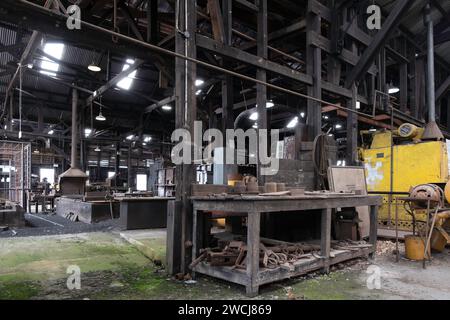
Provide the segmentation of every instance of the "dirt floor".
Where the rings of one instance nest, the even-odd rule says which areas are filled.
[[[178,281],[166,276],[163,265],[165,251],[164,231],[153,232],[150,238],[146,238],[139,234],[125,235],[115,231],[98,232],[31,237],[13,237],[0,239],[0,299],[246,299],[244,288],[207,277],[199,277],[194,281]],[[434,256],[427,269],[423,270],[421,264],[401,258],[399,263],[395,263],[394,244],[390,242],[379,242],[379,249],[375,262],[362,259],[333,267],[329,275],[314,274],[261,287],[261,294],[255,299],[450,299],[450,256],[448,251]],[[81,272],[81,290],[68,290],[67,285],[67,267],[77,265]],[[366,283],[369,276],[366,272],[370,265],[378,265],[380,273],[380,289],[369,290]]]

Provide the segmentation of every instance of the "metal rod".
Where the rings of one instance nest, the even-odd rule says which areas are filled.
[[[430,205],[431,202],[428,198],[427,202],[426,219],[425,234],[425,238],[420,237],[424,242],[424,247],[425,247],[424,251],[423,264],[423,269],[426,269],[426,263],[427,251],[426,244],[428,232],[429,223]]]
[[[427,65],[428,69],[427,76],[428,74],[427,89],[427,94],[429,113],[429,122],[436,122],[435,107],[435,83],[434,52],[434,46],[433,21],[430,14],[431,8],[430,4],[428,3],[425,10],[425,19],[427,26]]]
[[[429,233],[427,236],[427,241],[425,247],[425,251],[424,260],[425,262],[425,257],[428,256],[428,258],[431,262],[431,253],[428,252],[432,249],[429,250],[430,243],[432,234],[435,224],[438,213],[439,206],[437,206],[434,213],[430,230],[429,229]]]
[[[396,208],[395,209],[395,224],[396,242],[396,262],[399,262],[399,244],[398,227],[398,196],[395,201]]]

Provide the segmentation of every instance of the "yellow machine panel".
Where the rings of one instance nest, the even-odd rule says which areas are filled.
[[[392,185],[393,199],[398,195],[394,193],[409,192],[410,188],[417,185],[430,183],[439,184],[445,184],[448,180],[449,173],[448,168],[448,155],[446,142],[441,141],[407,142],[403,141],[402,144],[393,145],[393,178]],[[360,154],[366,170],[367,187],[369,192],[378,192],[384,196],[384,204],[379,211],[379,224],[385,226],[395,226],[395,208],[393,205],[389,211],[389,196],[391,189],[391,132],[387,131],[374,133],[372,143],[370,148],[361,149]],[[407,213],[402,204],[400,204],[398,210],[400,229],[408,230],[412,228],[411,220],[411,216]]]

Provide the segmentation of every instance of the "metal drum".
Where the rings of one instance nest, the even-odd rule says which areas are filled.
[[[444,191],[439,186],[432,184],[424,184],[413,187],[410,191],[410,198],[425,200],[432,200],[430,203],[430,208],[436,208],[436,206],[443,207],[444,197]],[[418,209],[423,209],[427,207],[427,201],[414,202],[413,206]]]

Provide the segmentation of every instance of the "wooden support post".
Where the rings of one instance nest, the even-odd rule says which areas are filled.
[[[323,209],[321,216],[321,255],[324,260],[324,266],[322,271],[325,273],[329,273],[330,265],[331,240],[331,209]]]
[[[133,188],[134,186],[133,172],[132,165],[132,148],[130,143],[128,150],[127,169],[128,174],[127,175],[127,180],[128,188]]]
[[[369,242],[373,247],[372,246],[373,251],[372,252],[369,256],[370,258],[374,258],[376,252],[377,238],[378,218],[378,206],[374,205],[375,206],[370,206],[370,227],[369,238]]]
[[[179,241],[179,237],[181,233],[181,217],[180,202],[172,200],[168,201],[167,216],[167,228],[166,251],[166,259],[167,273],[173,275],[180,272],[181,260],[181,242]]]
[[[226,136],[226,129],[234,129],[234,115],[233,110],[234,102],[233,77],[229,75],[225,75],[222,84],[222,131],[225,138]],[[232,0],[222,0],[223,22],[223,32],[224,35],[223,40],[225,44],[231,46],[232,34]],[[226,148],[224,150],[224,161],[223,184],[228,184],[228,175],[233,172],[234,165],[226,163],[227,152],[230,151]],[[222,66],[224,66],[224,62],[230,61],[224,57],[222,61]],[[226,141],[226,147],[229,146],[228,141]]]
[[[425,69],[424,60],[421,58],[416,60],[415,67],[415,108],[414,112],[412,116],[420,119],[423,117],[423,113],[425,101]]]
[[[114,183],[117,188],[117,185],[120,168],[120,142],[117,142],[116,147],[116,156],[115,154],[116,159],[115,164],[115,176]]]
[[[195,82],[197,75],[197,71],[196,64],[176,57],[175,62],[176,73],[175,82],[175,127],[189,129],[192,138],[194,135],[194,124],[197,114],[197,104]],[[191,163],[184,163],[176,166],[175,174],[177,183],[176,186],[176,199],[180,202],[181,218],[181,232],[177,235],[176,239],[181,242],[181,248],[180,271],[184,273],[187,272],[187,266],[190,262],[191,251],[192,247],[189,246],[192,238],[192,224],[191,203],[189,198],[191,193],[190,187],[195,181],[195,166]],[[175,32],[175,52],[186,55],[192,58],[196,58],[196,39],[195,35],[197,24],[196,0],[187,0],[181,1],[177,11],[178,19],[176,19],[179,25],[177,27],[181,32]],[[192,151],[190,159],[194,159]]]
[[[268,59],[268,37],[267,6],[267,0],[260,0],[257,17],[258,24],[257,31],[257,54],[259,58],[266,60]],[[257,95],[256,102],[257,100],[258,121],[257,119],[258,127],[257,131],[268,128],[267,119],[267,111],[266,107],[267,99],[267,86],[258,83],[256,87]],[[260,185],[264,185],[264,177],[261,173],[261,164],[260,159],[261,159],[259,147],[259,141],[257,147],[257,157],[258,161],[257,176]],[[267,82],[266,70],[258,67],[256,76],[257,80]],[[258,141],[259,139],[259,133],[258,135]]]
[[[399,70],[400,74],[400,109],[403,113],[407,111],[408,103],[408,64],[404,61],[400,66]],[[406,49],[407,44],[405,39],[404,38],[401,42],[402,47],[401,51],[404,56],[406,56]]]
[[[347,138],[347,165],[356,165],[357,159],[358,130],[358,115],[353,112],[349,112],[347,119],[347,128],[346,132]],[[350,105],[350,109],[356,111],[357,98],[358,90],[356,83],[351,86],[352,93],[352,97],[349,101]],[[356,41],[352,41],[351,46],[353,54],[358,55],[358,48],[355,42]],[[352,19],[354,25],[356,25],[357,17],[357,13],[351,10]]]
[[[192,263],[199,255],[200,249],[202,249],[204,245],[204,243],[203,239],[205,230],[204,225],[204,214],[200,211],[195,209],[193,210],[192,235],[192,245],[193,243],[192,252],[192,259],[191,257]],[[192,276],[195,277],[195,272],[191,271]]]
[[[347,139],[347,158],[346,160],[348,165],[355,165],[357,161],[357,154],[358,132],[358,115],[353,112],[348,112],[347,123],[347,133],[346,131]],[[348,101],[349,105],[348,107],[352,110],[356,111],[357,95],[357,88],[355,84],[352,89],[353,98]]]
[[[311,7],[313,1],[309,1],[307,16],[307,33],[306,37],[307,47],[307,74],[313,77],[313,82],[312,86],[308,86],[308,95],[321,99],[322,95],[321,85],[322,81],[321,73],[322,67],[321,48],[314,46],[314,34],[320,34],[321,26],[321,17],[313,12]],[[321,133],[321,104],[317,102],[308,99],[307,104],[307,127],[309,140],[312,141],[315,137]]]
[[[246,271],[247,277],[246,294],[251,297],[258,295],[259,288],[258,281],[259,266],[260,244],[260,224],[261,212],[248,212],[247,235],[247,246]]]
[[[221,43],[225,43],[225,39],[224,22],[222,18],[222,13],[220,9],[220,5],[219,0],[208,0],[207,3],[207,9],[209,13],[211,19],[211,23],[213,32],[213,36],[215,40]]]

